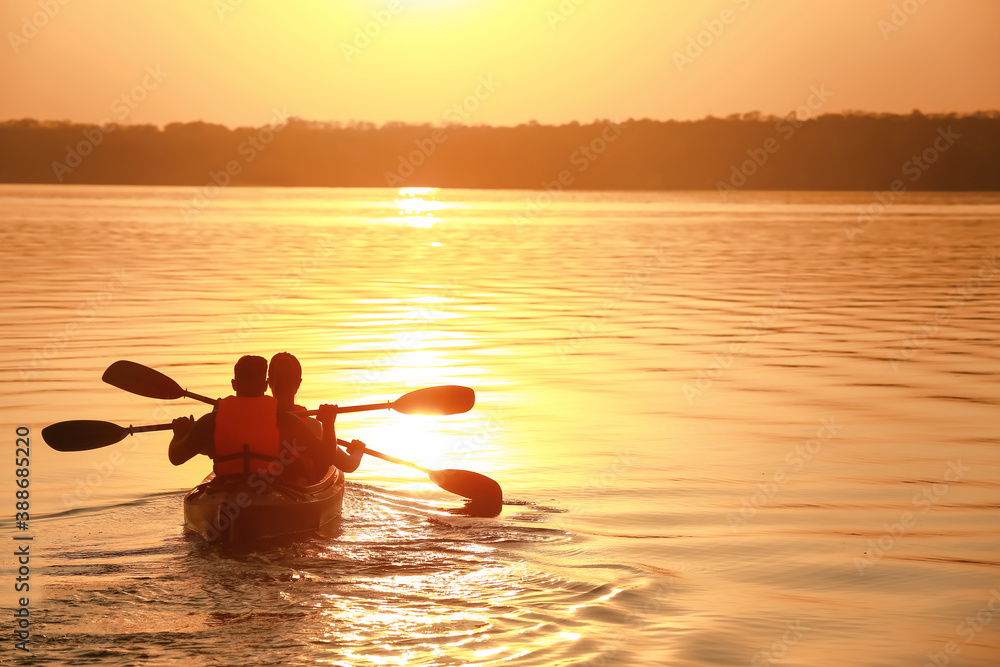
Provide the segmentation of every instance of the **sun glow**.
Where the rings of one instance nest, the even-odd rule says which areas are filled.
[[[370,440],[370,445],[377,450],[380,446],[393,450],[401,456],[411,456],[419,459],[418,463],[426,467],[436,469],[443,465],[449,451],[455,448],[458,439],[442,433],[440,424],[419,416],[408,417],[399,415],[373,426],[365,431],[364,436]],[[409,469],[404,475],[417,483],[420,488],[425,488],[426,476],[419,471]],[[405,471],[396,465],[392,473],[403,475]],[[454,428],[452,424],[447,425]]]
[[[437,192],[437,188],[419,187],[398,189],[399,197],[395,201],[401,221],[405,224],[412,227],[431,228],[436,222],[440,222],[442,218],[432,215],[432,211],[440,211],[448,208],[445,204],[434,199],[433,195]]]

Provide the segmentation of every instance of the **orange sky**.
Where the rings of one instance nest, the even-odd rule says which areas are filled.
[[[0,9],[4,45],[0,50],[0,120],[25,118],[98,122],[104,119],[157,124],[200,119],[229,125],[262,124],[274,118],[273,108],[314,120],[437,122],[448,119],[487,124],[552,123],[610,118],[686,119],[754,110],[783,114],[808,101],[812,85],[832,93],[820,111],[969,111],[1000,108],[1000,2],[993,0],[397,0],[61,0],[4,0]],[[370,42],[356,41],[356,30],[369,23]],[[685,53],[691,39],[700,39],[704,48]],[[380,13],[384,26],[376,24],[372,12]]]

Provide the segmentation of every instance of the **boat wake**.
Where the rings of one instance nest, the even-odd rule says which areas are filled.
[[[126,664],[143,655],[143,664],[211,664],[223,653],[229,663],[256,663],[264,652],[280,664],[493,664],[517,658],[522,665],[601,656],[611,649],[595,626],[605,623],[616,632],[623,628],[654,582],[642,568],[595,562],[575,534],[546,525],[561,510],[515,502],[494,519],[451,513],[452,503],[370,485],[348,483],[342,521],[333,535],[240,547],[211,543],[184,531],[181,518],[182,493],[151,495],[131,502],[47,516],[37,541],[43,590],[38,599],[39,640],[35,655],[57,661]],[[611,648],[620,658],[627,649],[614,643]]]

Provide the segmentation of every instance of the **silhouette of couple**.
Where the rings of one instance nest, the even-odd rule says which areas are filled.
[[[365,445],[357,440],[351,442],[346,452],[338,447],[335,433],[336,405],[320,405],[318,421],[292,412],[306,410],[294,402],[302,377],[301,365],[294,355],[282,351],[272,357],[268,375],[268,361],[261,356],[242,356],[235,365],[232,383],[235,395],[220,400],[215,411],[198,419],[184,417],[173,420],[173,436],[168,451],[170,462],[177,466],[203,453],[213,460],[213,470],[217,476],[258,474],[266,480],[302,485],[321,479],[332,465],[347,473],[357,470],[363,455]],[[273,396],[264,395],[269,385]]]

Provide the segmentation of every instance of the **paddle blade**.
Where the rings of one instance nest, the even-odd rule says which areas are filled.
[[[447,469],[429,471],[428,475],[431,481],[446,491],[470,499],[478,505],[500,507],[502,503],[502,489],[496,481],[482,474],[464,470]]]
[[[126,360],[119,360],[110,365],[102,377],[103,381],[128,392],[146,397],[164,400],[170,400],[185,397],[185,392],[176,381],[154,369]]]
[[[128,430],[113,423],[100,421],[86,420],[69,421],[61,422],[43,428],[41,432],[44,440],[50,447],[58,451],[82,451],[100,448],[114,444],[122,440],[128,434]]]
[[[475,391],[468,387],[452,385],[446,385],[415,390],[401,397],[392,403],[391,407],[396,411],[407,414],[430,415],[447,415],[468,412],[475,404]]]

